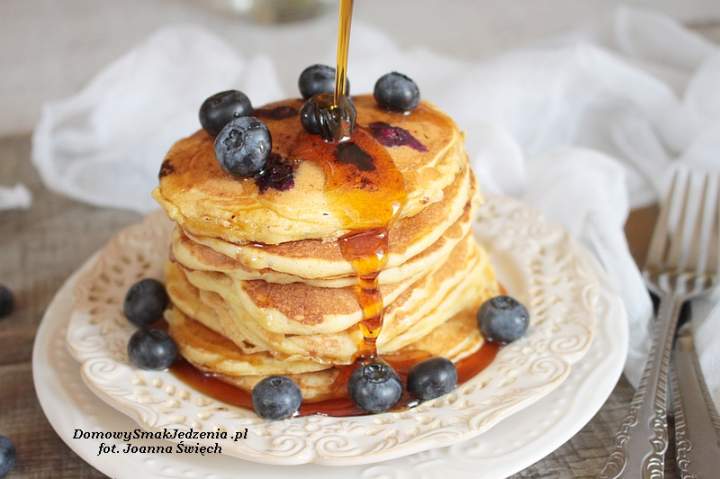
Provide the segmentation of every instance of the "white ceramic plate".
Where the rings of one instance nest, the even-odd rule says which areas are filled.
[[[71,353],[81,364],[82,379],[101,399],[132,418],[146,430],[178,427],[209,431],[222,430],[231,433],[249,428],[248,440],[222,442],[223,453],[252,461],[276,464],[318,463],[335,465],[362,464],[382,461],[461,442],[490,429],[493,425],[546,396],[566,379],[572,367],[589,350],[597,320],[619,315],[624,325],[624,312],[616,297],[600,281],[591,259],[559,228],[546,224],[538,214],[514,200],[494,196],[482,207],[476,229],[479,238],[488,248],[502,283],[531,310],[532,324],[526,337],[502,349],[490,367],[452,393],[407,411],[351,418],[305,417],[273,422],[260,419],[250,411],[228,406],[190,389],[170,373],[139,371],[128,365],[125,349],[132,328],[122,316],[120,305],[128,286],[142,276],[159,276],[166,253],[168,226],[159,216],[150,217],[143,223],[124,230],[92,260],[78,281],[67,337]],[[618,336],[623,362],[626,336],[623,331]]]
[[[598,325],[593,344],[585,357],[577,363],[563,385],[536,403],[506,419],[485,433],[465,442],[370,466],[325,467],[316,465],[294,466],[291,471],[296,477],[359,479],[477,479],[480,470],[484,479],[500,479],[521,470],[550,453],[577,433],[596,413],[612,390],[623,366],[626,352],[627,323],[620,304],[613,302]],[[286,467],[255,464],[224,456],[211,457],[143,454],[97,456],[98,441],[72,440],[74,428],[80,428],[86,431],[129,431],[136,427],[135,423],[94,396],[81,380],[79,366],[68,353],[65,343],[68,319],[72,308],[72,291],[77,274],[64,285],[48,308],[36,336],[33,358],[34,385],[41,405],[55,431],[79,456],[108,476],[120,479],[135,478],[152,479],[183,478],[228,479],[240,476],[256,479],[284,479],[289,475]],[[119,441],[109,441],[122,447]]]

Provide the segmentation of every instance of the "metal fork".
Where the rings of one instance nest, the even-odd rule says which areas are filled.
[[[669,191],[663,203],[654,231],[643,274],[647,286],[660,297],[658,316],[655,323],[651,347],[638,388],[631,402],[629,410],[615,436],[614,448],[599,475],[600,479],[621,478],[663,479],[665,455],[668,446],[667,403],[668,373],[673,339],[681,306],[686,301],[705,293],[714,287],[717,282],[717,265],[712,264],[713,254],[701,254],[719,246],[710,244],[714,235],[705,234],[710,228],[707,223],[706,207],[717,207],[718,199],[708,202],[708,178],[705,178],[702,196],[695,215],[691,215],[689,202],[692,176],[688,171],[685,180],[677,170],[673,177]],[[675,227],[671,228],[671,212],[676,194],[680,197],[679,214]],[[689,228],[692,232],[689,238],[686,232]]]
[[[720,419],[704,380],[695,349],[691,324],[685,324],[679,331],[675,344],[673,366],[670,373],[674,414],[677,467],[681,479],[702,479],[720,476]],[[720,267],[719,259],[720,253],[720,175],[718,175],[715,195],[707,195],[710,205],[714,205],[712,216],[714,223],[709,231],[699,231],[698,236],[705,234],[710,236],[711,247],[707,252],[708,256],[709,282],[717,283]],[[706,196],[709,183],[707,176],[703,186],[703,197]]]

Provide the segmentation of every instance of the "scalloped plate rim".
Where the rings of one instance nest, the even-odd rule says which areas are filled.
[[[503,414],[487,422],[479,429],[470,429],[450,437],[426,438],[421,442],[412,442],[396,445],[392,448],[371,454],[360,454],[353,456],[323,456],[317,454],[317,450],[309,451],[293,456],[266,456],[261,453],[250,455],[245,451],[241,454],[229,454],[244,459],[267,464],[298,464],[309,463],[333,465],[342,465],[365,464],[387,460],[433,448],[446,446],[461,441],[486,431],[506,417],[536,402],[560,385],[570,372],[571,365],[581,358],[589,347],[589,341],[585,348],[572,361],[563,357],[565,368],[564,372],[550,383],[544,384],[536,394],[520,401],[510,407],[506,407]],[[89,378],[87,372],[88,365],[93,363],[93,358],[82,358],[78,351],[70,347],[71,354],[82,363],[83,380],[87,386],[105,402],[130,417],[142,427],[149,430],[159,429],[143,419],[142,414],[127,401],[121,401],[106,392]],[[588,259],[587,253],[577,243],[570,239],[570,243],[581,262]],[[367,422],[375,422],[378,416],[366,416],[358,419]],[[69,338],[73,329],[73,322],[78,320],[74,312],[68,331]],[[88,263],[88,268],[97,261],[102,252],[98,252]],[[407,413],[389,413],[381,416],[400,416]],[[465,386],[481,380],[478,376],[464,385]]]
[[[64,372],[62,365],[50,364],[47,356],[51,346],[50,333],[66,331],[68,324],[56,325],[57,321],[68,322],[69,312],[63,321],[56,316],[71,308],[70,288],[89,261],[68,277],[48,306],[42,319],[34,342],[32,359],[33,379],[39,402],[51,426],[68,447],[89,464],[111,477],[126,478],[136,477],[138,467],[146,469],[151,461],[194,468],[196,476],[228,479],[241,464],[245,471],[252,467],[253,477],[266,477],[270,479],[280,479],[285,473],[276,473],[277,467],[262,464],[244,463],[234,458],[192,457],[190,464],[177,461],[174,456],[151,454],[146,456],[98,457],[94,445],[72,440],[65,433],[63,427],[76,427],[77,423],[67,423],[68,413],[81,414],[71,398],[58,405],[60,398],[71,393],[57,375]],[[573,415],[562,415],[557,422],[572,421],[572,426],[568,433],[561,433],[551,428],[531,441],[501,455],[499,464],[495,455],[489,462],[487,458],[473,460],[473,467],[483,467],[489,479],[499,479],[518,472],[542,459],[575,435],[600,409],[620,376],[627,353],[628,321],[624,306],[616,295],[614,302],[615,315],[605,328],[612,322],[621,329],[612,331],[613,338],[625,339],[605,348],[598,363],[592,362],[598,371],[611,366],[607,376],[599,377],[600,382],[604,378],[607,385],[600,400],[595,393],[583,405],[596,401],[592,408],[585,408],[575,403],[571,409],[581,408]],[[320,465],[308,464],[300,467],[309,468],[319,477],[333,479],[337,470],[344,477],[380,477],[376,474],[368,476],[368,470],[326,468]],[[433,461],[433,470],[423,469],[423,474],[427,475],[427,479],[444,479],[450,471],[456,479],[473,479],[477,476],[474,472],[444,469],[441,475],[436,470],[440,461],[447,467],[452,465],[444,463],[451,457],[440,457]],[[379,466],[386,471],[390,466],[402,467],[402,474],[387,477],[406,477],[410,467],[424,467],[406,455],[401,464],[383,463],[369,466],[374,469]],[[133,420],[100,401],[107,410],[83,420],[91,422],[93,417],[106,425],[116,413],[129,422]],[[167,479],[168,475],[144,470],[145,477],[156,479]],[[527,409],[523,414],[537,414],[535,405]],[[599,275],[604,275],[597,261],[591,258]],[[74,361],[63,340],[63,348],[69,359]],[[585,379],[579,385],[581,390],[589,384]],[[75,374],[79,374],[80,365],[75,362]],[[496,429],[476,438],[495,434]],[[92,428],[93,422],[79,423]],[[552,395],[558,395],[562,391],[555,391]]]

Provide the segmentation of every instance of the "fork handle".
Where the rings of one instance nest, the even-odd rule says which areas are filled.
[[[617,478],[630,479],[662,479],[664,475],[665,452],[668,446],[667,407],[667,396],[668,376],[673,338],[682,301],[677,297],[670,295],[662,295],[650,350],[639,385],[634,395],[628,412],[614,438],[614,447],[599,475],[600,479],[613,479]]]
[[[717,477],[720,473],[720,418],[705,384],[695,350],[692,336],[688,334],[677,338],[674,356],[674,368],[671,372],[673,391],[673,407],[674,411],[677,466],[681,479],[699,479]]]

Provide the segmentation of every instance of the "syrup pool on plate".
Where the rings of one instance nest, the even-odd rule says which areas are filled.
[[[227,404],[253,410],[252,397],[250,393],[227,382],[223,382],[220,378],[201,371],[186,361],[180,359],[171,368],[171,372],[183,382],[201,393]],[[316,402],[304,402],[299,411],[300,416],[319,414],[335,417],[346,417],[366,414],[353,403],[345,394],[349,377],[355,365],[339,366],[339,373],[334,385],[336,397]],[[494,343],[486,343],[479,350],[456,363],[458,375],[458,384],[462,384],[475,376],[489,366],[500,348]],[[407,373],[413,365],[429,356],[423,352],[419,351],[402,356],[398,355],[385,356],[381,358],[388,362],[399,374],[401,381],[405,384]],[[400,401],[392,410],[401,410],[414,405],[414,401],[405,393]]]

